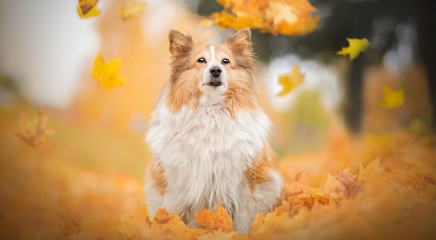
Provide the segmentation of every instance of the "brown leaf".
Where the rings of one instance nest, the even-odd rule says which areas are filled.
[[[31,122],[25,114],[21,113],[20,118],[18,124],[17,130],[14,132],[16,136],[25,142],[30,146],[34,148],[38,147],[45,144],[49,142],[48,138],[54,134],[54,130],[50,130],[46,128],[48,118],[43,108],[41,108],[37,111],[36,115]]]
[[[350,173],[345,172],[337,173],[335,177],[328,175],[327,181],[325,185],[325,191],[332,197],[336,200],[339,200],[343,198],[354,198],[359,192],[363,190],[364,186],[363,184],[356,182],[356,176]]]

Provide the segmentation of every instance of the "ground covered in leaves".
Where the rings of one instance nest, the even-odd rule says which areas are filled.
[[[328,134],[328,145],[316,152],[287,156],[280,159],[278,167],[286,183],[285,196],[281,206],[266,215],[259,214],[256,218],[249,236],[239,235],[232,230],[230,219],[221,207],[215,212],[205,210],[197,214],[196,219],[205,229],[195,229],[185,226],[177,215],[161,210],[153,220],[148,217],[142,191],[142,174],[149,154],[140,137],[129,137],[108,133],[102,130],[74,127],[53,117],[49,119],[48,129],[43,131],[56,130],[55,134],[43,146],[35,147],[28,143],[17,131],[24,131],[19,115],[2,108],[0,112],[1,129],[0,134],[0,239],[240,239],[343,239],[347,238],[378,239],[428,239],[436,233],[436,187],[435,183],[436,169],[436,141],[434,137],[413,135],[407,130],[399,130],[388,133],[367,133],[358,138],[353,138],[339,128],[332,128]],[[123,153],[127,162],[131,159],[137,159],[131,168],[104,168],[104,164],[113,163],[114,158],[122,158]],[[85,165],[84,160],[91,161],[95,165]]]

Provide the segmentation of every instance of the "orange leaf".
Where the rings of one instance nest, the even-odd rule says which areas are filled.
[[[213,212],[208,209],[205,209],[195,214],[195,218],[198,224],[212,230],[220,230],[224,232],[231,232],[233,228],[232,225],[232,220],[224,208],[223,209],[219,203],[216,212]]]
[[[159,209],[157,214],[151,222],[150,227],[151,232],[150,239],[156,239],[158,235],[162,239],[195,239],[196,236],[203,234],[205,234],[207,230],[201,229],[196,229],[188,227],[179,217],[176,213],[169,214],[165,208]]]
[[[16,136],[25,142],[30,146],[34,148],[45,144],[49,142],[48,137],[54,134],[54,130],[50,130],[46,128],[48,118],[43,108],[41,108],[37,111],[36,115],[32,121],[29,120],[26,115],[25,116],[22,112],[18,124],[18,128],[15,133]]]
[[[231,28],[238,30],[245,28],[257,28],[264,32],[269,32],[275,35],[278,33],[289,35],[302,35],[313,31],[317,26],[320,16],[314,16],[313,13],[318,11],[306,0],[247,0],[243,1],[239,0],[218,0],[226,9],[219,13],[213,13],[210,19],[222,28]]]

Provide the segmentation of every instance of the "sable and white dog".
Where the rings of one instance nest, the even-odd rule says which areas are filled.
[[[271,123],[259,105],[256,93],[254,74],[254,64],[252,59],[251,34],[250,29],[244,29],[228,37],[223,45],[203,45],[194,43],[191,37],[173,30],[169,34],[171,61],[171,72],[169,80],[163,90],[153,113],[146,139],[154,155],[147,170],[145,190],[147,208],[150,217],[154,217],[159,208],[165,208],[171,213],[177,213],[187,225],[198,227],[194,215],[205,208],[215,211],[219,202],[232,218],[234,229],[240,233],[248,234],[256,214],[260,212],[265,213],[271,211],[280,199],[283,183],[281,177],[273,168],[273,153],[268,142]]]

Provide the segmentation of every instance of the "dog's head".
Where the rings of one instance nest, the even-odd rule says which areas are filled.
[[[225,43],[218,45],[213,45],[199,44],[195,43],[191,37],[174,30],[170,31],[169,35],[171,60],[170,93],[168,97],[168,101],[176,112],[182,105],[187,105],[194,108],[200,104],[212,104],[221,103],[225,104],[229,101],[251,101],[245,97],[253,98],[255,86],[253,75],[254,66],[252,58],[251,33],[249,29],[245,29],[227,37]]]

